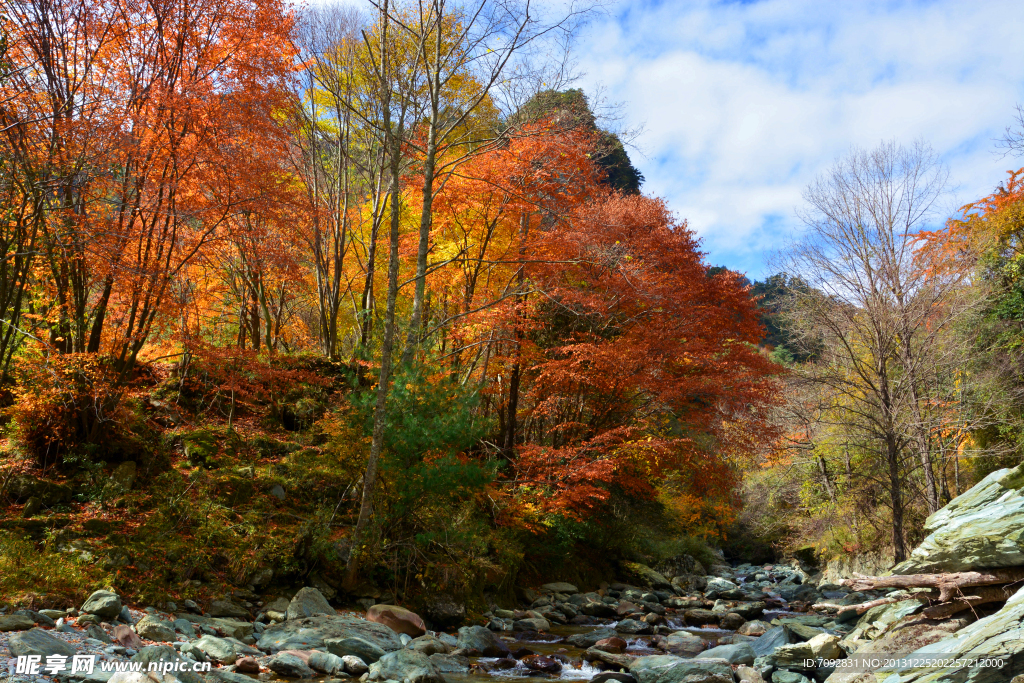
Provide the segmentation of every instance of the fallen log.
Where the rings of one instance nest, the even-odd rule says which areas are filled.
[[[939,589],[938,601],[942,603],[949,602],[963,593],[961,589],[970,587],[1013,583],[1024,580],[1024,567],[1007,568],[954,573],[898,575],[884,577],[857,575],[851,579],[840,579],[837,583],[851,588],[856,591],[883,588],[897,588],[930,587]]]
[[[1005,602],[1015,593],[1018,587],[1002,586],[981,586],[970,589],[970,595],[959,596],[948,602],[933,605],[925,608],[921,614],[930,619],[944,619],[963,611],[988,603]]]
[[[908,600],[917,600],[930,603],[935,596],[933,593],[916,593],[903,596],[882,598],[863,603],[848,605],[837,605],[829,603],[819,603],[812,605],[812,609],[820,611],[830,611],[835,610],[837,614],[853,611],[859,614],[863,614],[874,607],[887,604],[891,604]]]

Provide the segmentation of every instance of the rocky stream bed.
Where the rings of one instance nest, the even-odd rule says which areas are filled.
[[[111,591],[98,590],[78,609],[68,611],[11,609],[0,612],[0,679],[41,683],[66,679],[107,683],[250,683],[254,680],[393,681],[400,683],[476,683],[533,679],[590,680],[596,683],[926,683],[1024,683],[1024,468],[996,472],[928,519],[926,540],[888,576],[839,578],[809,571],[797,561],[776,565],[718,564],[706,568],[685,556],[659,571],[633,563],[623,564],[623,581],[604,584],[589,592],[562,581],[519,591],[523,601],[516,610],[493,607],[479,619],[467,621],[458,609],[433,611],[430,622],[399,606],[371,604],[364,613],[339,611],[313,586],[264,604],[225,599],[201,606],[189,601],[133,610]],[[924,665],[885,663],[893,654],[941,657]],[[844,665],[860,656],[884,660],[870,670],[854,670]],[[71,671],[74,656],[95,657],[92,671]],[[130,662],[142,665],[143,671],[113,670]],[[26,657],[35,657],[39,671],[25,671]],[[145,670],[150,662],[161,662],[165,672]],[[195,671],[197,663],[210,663],[207,671]]]

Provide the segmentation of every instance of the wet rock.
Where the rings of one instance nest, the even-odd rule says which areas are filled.
[[[440,673],[465,673],[469,671],[471,661],[466,657],[457,655],[437,653],[429,656],[430,660]]]
[[[601,662],[609,666],[617,668],[626,669],[636,660],[635,656],[624,654],[614,654],[600,649],[593,647],[584,652],[583,660],[590,662]]]
[[[600,640],[592,647],[614,654],[621,654],[627,649],[627,643],[623,638],[613,637]]]
[[[337,613],[324,596],[315,588],[307,586],[298,591],[288,604],[286,615],[288,620],[304,619],[319,616],[333,616]]]
[[[750,665],[754,663],[755,653],[752,647],[746,643],[732,644],[721,645],[707,650],[697,655],[698,659],[716,658],[723,659],[734,665]]]
[[[118,616],[122,607],[121,599],[117,594],[110,591],[102,590],[98,590],[91,594],[82,607],[80,611],[86,614],[93,614],[105,619],[112,619]]]
[[[705,649],[705,641],[698,636],[685,631],[679,631],[663,637],[657,637],[652,643],[659,649],[663,650],[667,653],[680,656],[691,657],[701,652]]]
[[[465,650],[475,650],[488,657],[503,657],[509,655],[509,649],[502,640],[496,637],[492,631],[480,626],[466,626],[458,630],[457,648]]]
[[[296,655],[287,653],[280,653],[267,661],[267,667],[274,672],[288,678],[312,678],[315,674],[306,662]]]
[[[267,627],[260,636],[257,646],[261,651],[273,653],[290,649],[327,649],[336,655],[353,654],[363,657],[359,652],[337,652],[340,642],[349,639],[356,639],[372,645],[374,649],[386,652],[400,649],[402,645],[397,635],[387,626],[351,616],[336,615],[334,616],[318,616],[305,619],[287,621]]]
[[[602,601],[591,601],[585,603],[580,606],[580,612],[589,616],[601,618],[613,618],[617,616],[616,608]]]
[[[732,683],[733,679],[731,666],[723,660],[703,659],[685,659],[670,655],[655,655],[636,659],[629,668],[631,674],[641,683]]]
[[[746,621],[743,616],[736,613],[729,613],[722,616],[719,622],[721,628],[729,630],[736,630],[742,626]]]
[[[713,576],[707,576],[706,578],[707,582],[706,587],[707,592],[717,591],[721,593],[733,590],[737,588],[736,584],[726,579]]]
[[[307,663],[309,667],[315,671],[331,675],[345,672],[345,664],[342,658],[327,652],[317,651],[313,651],[310,655]]]
[[[653,632],[653,628],[651,624],[631,619],[623,619],[616,624],[615,629],[618,633],[635,634],[648,634]]]
[[[428,635],[424,635],[412,640],[407,646],[428,656],[437,653],[447,654],[450,649],[446,644],[434,636]]]
[[[562,669],[562,664],[553,658],[540,655],[531,655],[521,660],[524,666],[531,670],[554,674],[559,673]]]
[[[617,633],[613,628],[607,627],[601,627],[588,632],[576,634],[570,636],[566,638],[566,643],[581,649],[587,649],[596,645],[597,641],[617,637]]]
[[[550,622],[540,616],[536,618],[529,618],[517,620],[513,624],[513,631],[548,631],[551,627]]]
[[[345,672],[354,677],[359,677],[368,672],[369,668],[368,664],[360,657],[353,655],[346,655],[341,657],[344,667]]]
[[[411,650],[401,650],[389,653],[370,666],[367,680],[374,681],[399,681],[403,683],[445,683],[441,673],[427,655]]]
[[[572,594],[578,593],[578,588],[573,584],[565,582],[554,582],[545,584],[540,587],[544,590],[554,593],[559,593],[571,595]]]
[[[770,624],[764,621],[757,620],[753,620],[745,623],[737,629],[737,633],[742,635],[758,637],[764,634],[771,628]]]
[[[758,657],[769,655],[778,648],[791,643],[792,639],[789,631],[785,627],[779,626],[770,629],[764,634],[750,644]]]
[[[636,683],[636,679],[631,674],[619,672],[603,672],[591,678],[591,683]]]
[[[378,660],[386,654],[385,650],[376,644],[363,638],[355,637],[347,637],[349,638],[329,639],[324,641],[328,651],[342,657],[351,656],[356,657],[367,663],[372,663]]]
[[[426,631],[426,627],[421,617],[413,612],[402,607],[391,605],[373,605],[367,611],[366,617],[369,621],[383,624],[397,633],[408,635],[413,638],[423,635]]]
[[[695,626],[703,626],[708,624],[717,625],[722,615],[706,609],[691,609],[684,612],[684,617],[687,624]]]

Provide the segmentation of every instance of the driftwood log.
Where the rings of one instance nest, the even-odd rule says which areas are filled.
[[[837,583],[857,591],[884,588],[932,588],[938,591],[918,592],[904,596],[883,598],[856,605],[841,606],[828,603],[813,604],[813,609],[832,611],[839,613],[851,611],[861,614],[876,606],[908,600],[917,600],[930,604],[922,612],[923,616],[932,619],[943,619],[983,604],[1005,602],[1024,582],[1024,566],[1002,569],[936,574],[899,575],[882,577],[855,574],[853,579],[841,579]]]
[[[939,589],[939,602],[948,602],[963,594],[963,588],[1014,583],[1024,580],[1024,567],[1009,568],[955,573],[899,575],[883,577],[856,575],[851,579],[841,579],[837,583],[851,588],[856,591],[883,588],[897,588],[930,587]]]

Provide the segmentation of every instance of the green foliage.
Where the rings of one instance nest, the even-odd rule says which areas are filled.
[[[74,554],[57,551],[52,541],[40,545],[6,531],[0,531],[0,602],[31,602],[36,608],[51,607],[67,607],[79,605],[104,579],[103,572],[97,567],[81,562]]]

